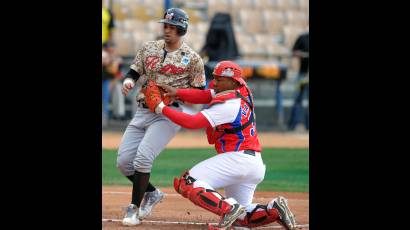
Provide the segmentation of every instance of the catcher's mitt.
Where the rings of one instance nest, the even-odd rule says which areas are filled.
[[[165,98],[164,93],[164,91],[156,85],[154,81],[150,80],[149,80],[146,85],[146,86],[140,91],[144,93],[145,97],[145,104],[147,105],[151,112],[155,112],[155,108],[161,103],[161,100],[165,105],[169,105],[171,102],[171,98],[167,96]]]

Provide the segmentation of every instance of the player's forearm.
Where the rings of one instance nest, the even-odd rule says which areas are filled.
[[[128,73],[127,73],[125,78],[130,78],[134,80],[134,82],[137,82],[140,77],[140,74],[134,70],[132,69],[130,69]]]
[[[162,110],[162,114],[167,117],[172,121],[182,127],[189,129],[196,129],[205,128],[209,126],[211,126],[206,118],[202,113],[198,113],[194,115],[190,115],[173,109],[168,106],[164,106]]]
[[[176,92],[178,97],[183,101],[195,104],[206,104],[210,103],[212,99],[212,95],[211,90],[188,89],[187,89],[178,89]]]

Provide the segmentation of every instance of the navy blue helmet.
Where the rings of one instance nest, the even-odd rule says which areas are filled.
[[[165,23],[173,25],[177,27],[177,29],[178,35],[182,36],[186,34],[188,26],[189,17],[187,13],[181,9],[177,8],[171,8],[165,11],[164,18],[159,21],[161,23]]]

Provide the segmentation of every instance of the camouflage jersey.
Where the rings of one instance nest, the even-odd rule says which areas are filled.
[[[203,61],[197,53],[190,48],[187,44],[183,42],[180,48],[172,52],[168,52],[164,58],[165,50],[164,51],[165,44],[164,40],[154,41],[146,42],[141,49],[139,49],[136,56],[133,61],[130,68],[141,74],[142,82],[146,82],[147,79],[151,79],[158,83],[165,84],[177,88],[181,88],[204,87],[206,83]],[[137,100],[143,99],[144,95],[140,92],[137,96]]]

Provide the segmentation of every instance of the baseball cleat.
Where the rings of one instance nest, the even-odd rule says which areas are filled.
[[[126,226],[134,226],[140,224],[140,220],[138,218],[138,208],[136,205],[132,204],[130,204],[126,209],[126,213],[123,219],[122,224]]]
[[[223,216],[222,217],[220,222],[219,223],[218,227],[221,228],[226,228],[232,225],[233,222],[241,215],[246,212],[246,208],[243,206],[237,203],[233,205],[232,204],[232,208],[231,211],[230,211]]]
[[[296,222],[293,214],[290,210],[288,206],[287,200],[284,197],[280,196],[276,198],[269,202],[268,206],[271,206],[279,211],[279,216],[278,223],[283,226],[286,230],[295,230],[296,228]]]
[[[141,220],[145,218],[151,214],[151,212],[155,205],[156,205],[164,198],[165,194],[158,189],[154,190],[156,191],[150,192],[145,192],[142,203],[140,207],[139,213],[139,217]]]

